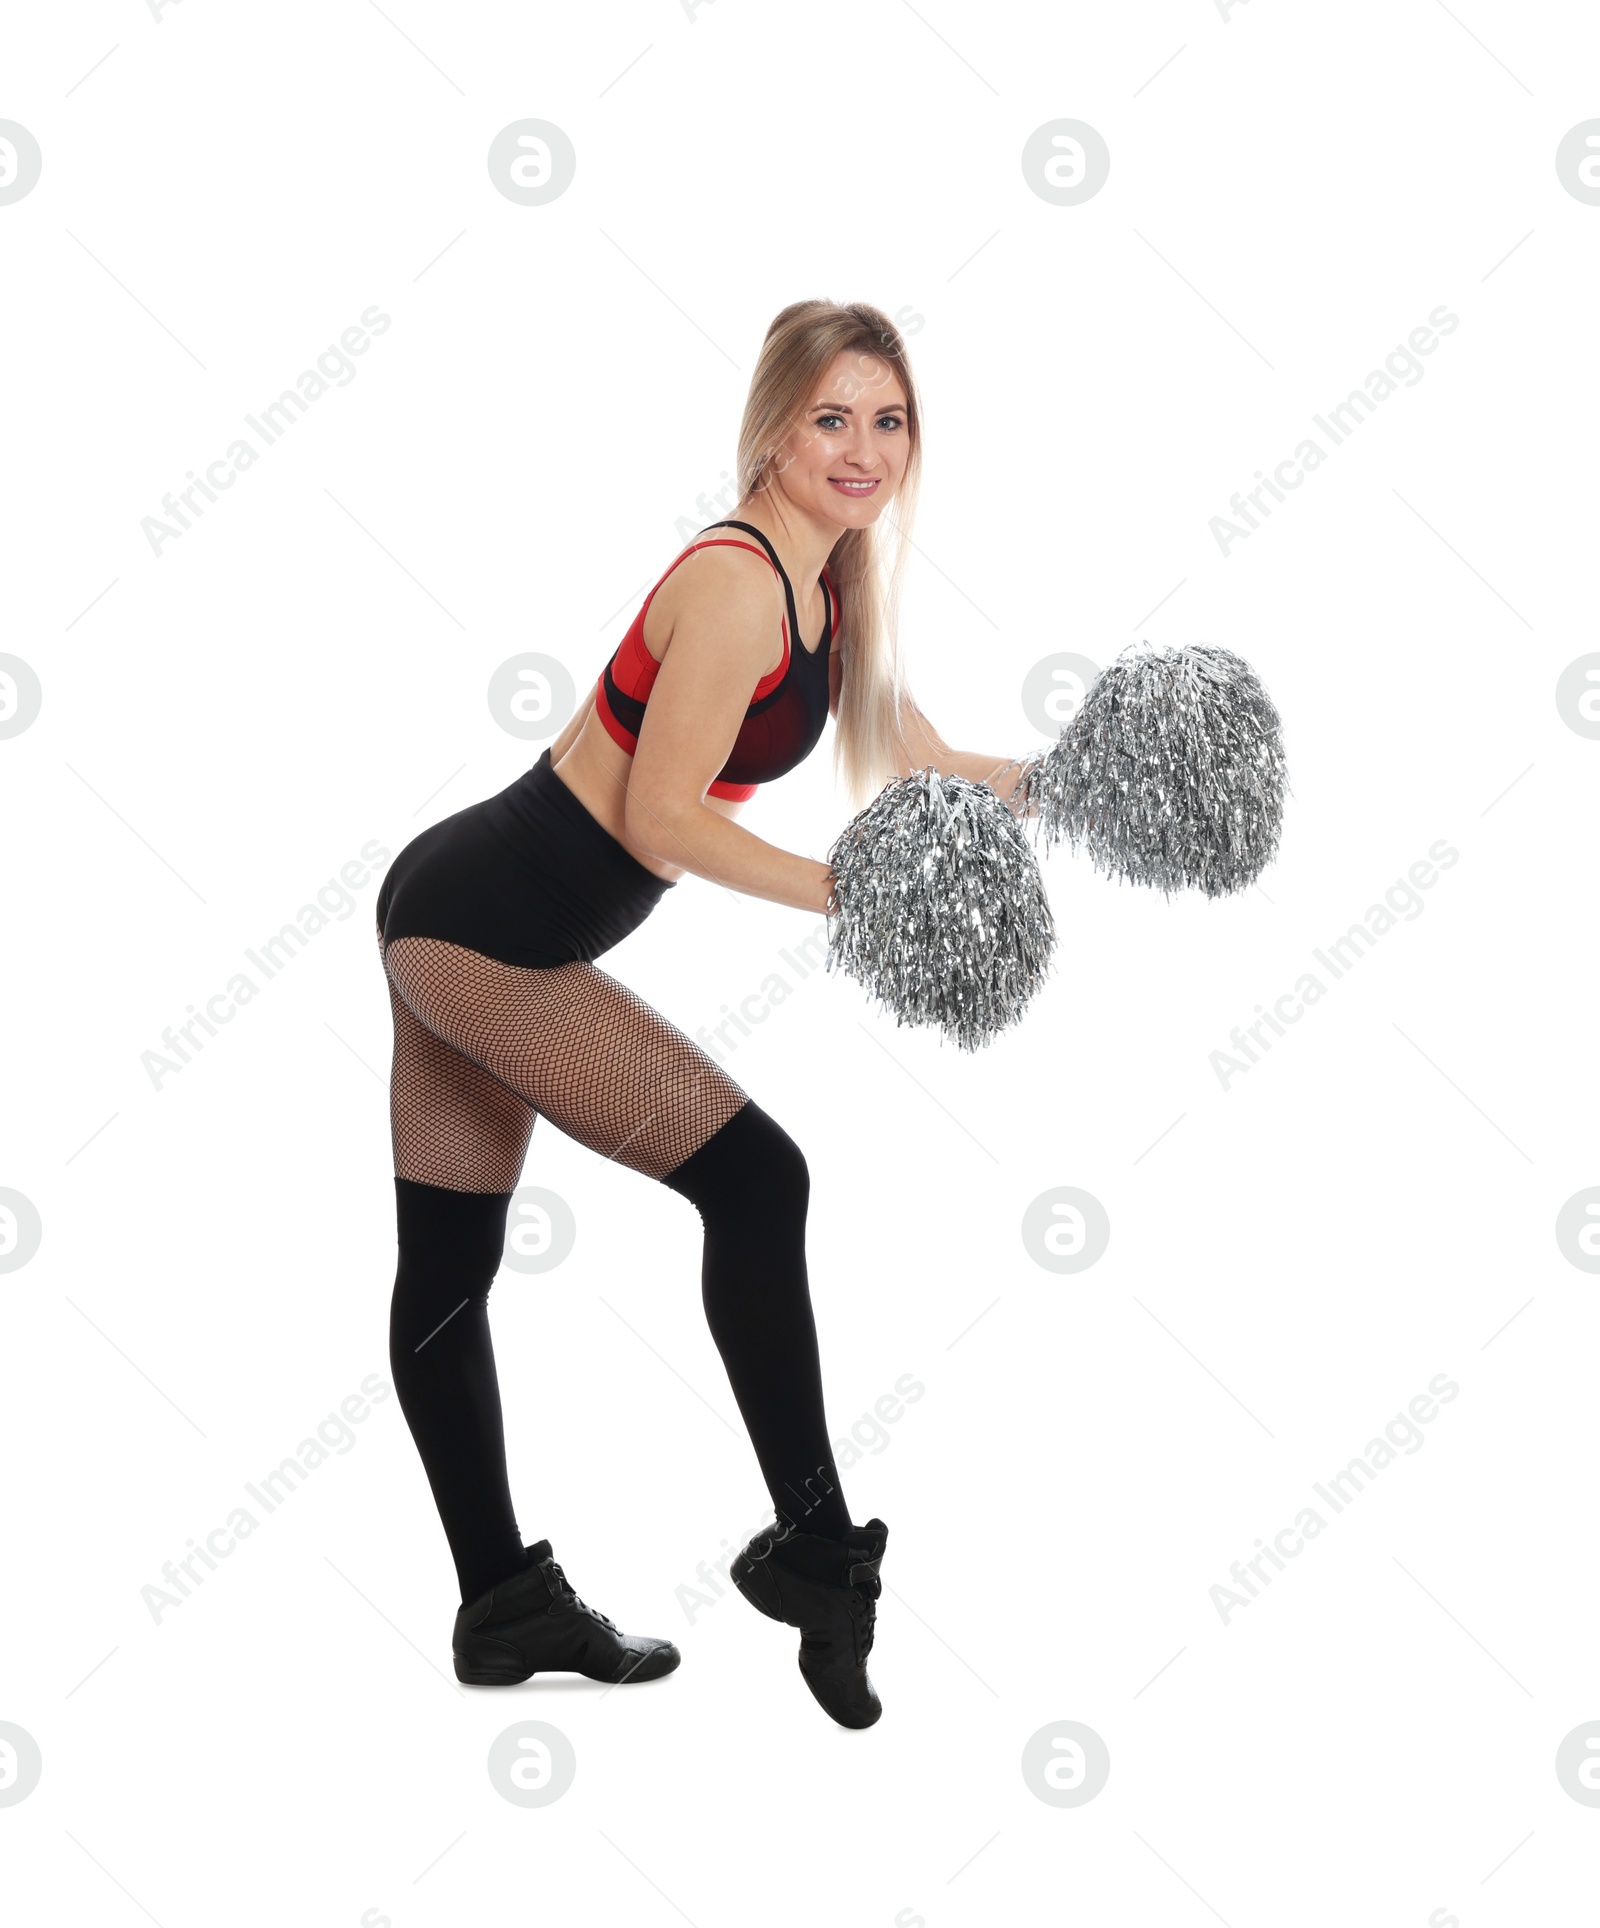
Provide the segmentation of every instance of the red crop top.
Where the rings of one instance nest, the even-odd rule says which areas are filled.
[[[800,632],[792,586],[767,537],[750,524],[730,521],[709,526],[743,529],[756,538],[762,548],[730,538],[694,542],[672,564],[652,590],[595,685],[595,707],[608,734],[631,755],[635,752],[648,696],[661,664],[644,645],[643,630],[646,613],[659,585],[690,553],[709,546],[735,546],[766,554],[784,585],[788,618],[781,618],[784,650],[780,664],[757,683],[730,756],[708,789],[710,795],[743,800],[754,795],[759,784],[783,775],[803,761],[820,738],[829,713],[829,657],[835,630],[836,595],[824,569],[822,579],[826,621],[816,650],[806,650]]]

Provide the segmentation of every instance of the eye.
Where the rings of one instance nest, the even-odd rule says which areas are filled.
[[[883,426],[886,422],[890,429],[894,430],[903,426],[903,418],[893,412],[878,417],[878,426]]]

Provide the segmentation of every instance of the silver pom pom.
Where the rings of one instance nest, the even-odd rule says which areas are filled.
[[[1195,887],[1212,898],[1249,888],[1276,854],[1281,830],[1286,776],[1279,715],[1252,668],[1220,646],[1196,645],[1158,651],[1136,644],[1100,673],[1056,743],[1026,762],[1013,802],[1037,817],[1047,852],[1059,838],[1086,847],[1097,870],[1163,891]]]
[[[890,783],[847,825],[829,852],[837,911],[830,916],[827,964],[855,978],[902,1023],[934,1025],[966,1051],[974,1050],[1017,1021],[1048,970],[1057,934],[1036,856],[1020,824],[990,787],[929,768]]]

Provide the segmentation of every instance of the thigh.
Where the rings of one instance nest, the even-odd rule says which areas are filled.
[[[423,1026],[577,1141],[654,1179],[667,1176],[747,1102],[747,1095],[702,1048],[627,987],[592,963],[577,961],[543,969],[508,965],[442,940],[404,936],[387,945],[386,968],[403,1001]]]
[[[394,1042],[390,1089],[391,1128],[395,1177],[466,1192],[505,1193],[518,1185],[536,1113],[519,1095],[426,1027],[406,1003],[391,978],[389,987],[394,1023]]]

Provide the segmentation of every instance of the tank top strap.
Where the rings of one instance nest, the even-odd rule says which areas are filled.
[[[764,533],[749,523],[731,519],[707,526],[711,528],[728,527],[738,528],[755,537],[761,545],[783,583],[788,614],[786,644],[798,649],[802,647],[795,598],[791,583],[771,543]]]
[[[653,663],[655,659],[649,658],[643,642],[643,623],[655,596],[670,575],[692,554],[703,548],[718,546],[731,546],[747,549],[751,553],[761,553],[750,544],[724,538],[707,542],[698,540],[686,546],[668,566],[647,594],[627,635],[618,649],[619,654],[632,643],[638,658]],[[769,548],[766,555],[784,582],[792,611],[793,601],[787,579]],[[729,526],[746,526],[714,524],[710,527]],[[752,530],[758,537],[761,532]]]

